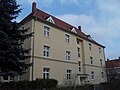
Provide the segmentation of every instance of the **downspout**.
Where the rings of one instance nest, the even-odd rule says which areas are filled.
[[[35,35],[33,35],[33,39],[32,52],[32,74],[31,79],[33,82],[34,78],[34,42],[35,44],[34,40],[35,42],[34,38],[35,40]],[[36,3],[34,1],[32,4],[32,13],[35,13],[36,9]],[[34,20],[33,23],[33,31],[35,34],[35,22],[37,18],[36,16],[33,20]]]
[[[104,70],[105,68],[105,82],[107,82],[107,76],[106,67],[106,63],[105,52],[105,48],[103,48],[104,58],[105,66]]]
[[[35,42],[34,38],[35,40],[35,35],[33,35],[33,39],[32,52],[32,75],[31,79],[33,82],[34,72],[34,40]],[[33,32],[35,32],[35,24],[36,18],[34,19],[33,28]]]

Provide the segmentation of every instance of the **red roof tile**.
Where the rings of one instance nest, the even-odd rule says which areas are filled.
[[[73,28],[75,28],[76,31],[78,35],[82,36],[83,37],[87,38],[87,35],[85,34],[81,31],[75,27],[57,18],[42,11],[38,9],[37,8],[33,15],[34,16],[36,16],[41,19],[47,21],[45,20],[51,16],[55,23],[55,25],[56,25],[60,27],[69,31]]]
[[[106,61],[106,68],[109,68],[120,67],[120,59],[116,59],[112,60]]]
[[[55,17],[40,10],[36,8],[36,3],[33,3],[32,10],[34,12],[31,13],[32,15],[33,16],[45,21],[48,19],[46,18],[49,18],[51,16],[55,23],[55,25],[68,31],[72,30],[72,28],[76,28],[75,29],[77,33],[78,36],[79,34],[79,36],[84,38],[94,43],[103,47],[105,46],[100,45],[100,44],[93,40],[89,40],[88,37],[88,35],[87,35],[77,28],[59,19]],[[26,18],[21,21],[21,22],[25,20],[25,19],[29,17],[26,17]],[[28,14],[28,16],[29,16],[29,15]],[[75,33],[74,32],[74,34],[75,34]]]

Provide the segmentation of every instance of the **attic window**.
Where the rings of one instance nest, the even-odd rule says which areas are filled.
[[[55,24],[55,23],[52,17],[50,16],[47,20],[47,21],[52,23]]]
[[[72,28],[71,32],[77,33],[75,29],[76,28]]]
[[[93,40],[91,36],[89,35],[87,35],[87,37],[89,40]]]

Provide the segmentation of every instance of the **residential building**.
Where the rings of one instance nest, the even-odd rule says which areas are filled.
[[[36,80],[36,78],[42,78],[47,79],[52,78],[58,80],[58,84],[64,84],[67,82],[73,82],[80,85],[89,83],[91,84],[95,84],[106,81],[105,64],[104,46],[98,43],[94,40],[92,39],[90,35],[86,35],[81,29],[81,26],[78,26],[78,28],[75,27],[55,17],[36,8],[36,4],[35,1],[32,5],[32,12],[20,22],[21,26],[21,28],[30,28],[30,32],[34,32],[34,36],[32,38],[25,41],[24,47],[29,48],[31,48],[31,56],[32,56],[30,60],[28,60],[28,63],[33,63],[33,65],[27,72],[27,73],[20,77],[19,80]]]
[[[108,81],[116,80],[120,79],[120,57],[117,59],[113,59],[111,60],[107,59],[106,64],[106,72]]]

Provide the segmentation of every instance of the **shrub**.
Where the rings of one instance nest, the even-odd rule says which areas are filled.
[[[32,89],[36,89],[49,88],[55,88],[57,86],[58,82],[57,80],[53,79],[37,79],[34,81],[25,81],[13,82],[5,83],[1,83],[0,89],[9,90],[7,89],[12,90],[18,90],[21,89],[19,90],[27,89],[25,90]]]
[[[36,79],[36,81],[35,81],[37,85],[40,85],[36,87],[40,87],[39,86],[42,88],[53,88],[57,86],[58,82],[57,80],[53,79]]]

